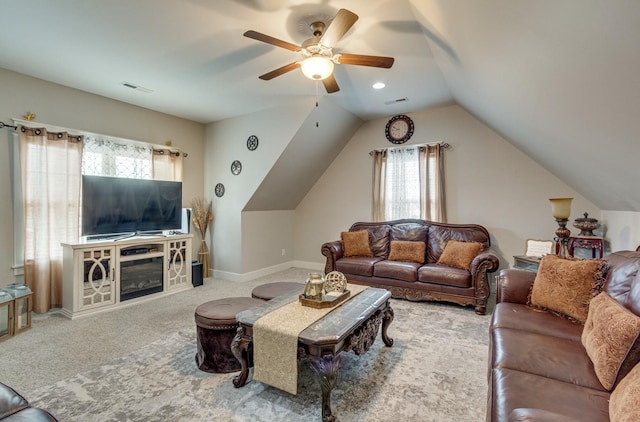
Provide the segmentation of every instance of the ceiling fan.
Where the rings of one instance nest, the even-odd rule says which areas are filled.
[[[339,87],[333,73],[334,63],[339,64],[367,66],[385,68],[390,68],[394,62],[394,58],[390,57],[363,55],[340,53],[334,54],[333,49],[335,45],[358,20],[358,15],[346,9],[340,9],[334,18],[328,26],[322,21],[313,22],[310,26],[313,37],[304,41],[300,46],[251,30],[245,32],[243,36],[302,54],[302,59],[291,63],[259,76],[263,80],[269,80],[298,68],[309,78],[315,80],[321,80],[327,92],[332,93],[339,91]]]

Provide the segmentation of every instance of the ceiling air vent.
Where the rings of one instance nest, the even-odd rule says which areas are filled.
[[[142,92],[146,93],[150,93],[154,90],[143,87],[127,82],[122,82],[122,86],[132,89]]]
[[[386,105],[390,105],[398,103],[407,102],[408,100],[407,96],[402,98],[400,98],[393,100],[385,101],[384,104]]]

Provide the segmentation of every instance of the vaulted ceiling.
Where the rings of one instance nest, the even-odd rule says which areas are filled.
[[[603,209],[640,211],[640,175],[635,162],[640,153],[640,2],[633,0],[354,0],[287,1],[283,0],[114,0],[99,2],[75,0],[23,0],[3,3],[3,23],[0,27],[0,67],[162,112],[206,123],[282,105],[301,97],[328,94],[296,70],[269,81],[258,80],[258,76],[300,58],[294,52],[242,37],[248,28],[298,45],[311,36],[308,25],[315,20],[330,20],[341,7],[359,14],[359,20],[336,45],[336,52],[391,56],[396,60],[391,70],[337,64],[335,74],[341,90],[331,95],[331,101],[364,120],[454,103],[460,104],[531,157]],[[381,80],[387,87],[377,92],[370,87]],[[127,88],[124,82],[150,90]]]

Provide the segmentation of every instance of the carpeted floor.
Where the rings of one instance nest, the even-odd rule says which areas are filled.
[[[250,382],[238,390],[230,383],[234,374],[210,374],[197,370],[194,359],[196,348],[193,312],[196,306],[204,301],[227,296],[248,296],[255,285],[273,281],[304,281],[309,270],[291,269],[243,284],[207,278],[204,286],[174,295],[106,313],[72,321],[53,315],[35,318],[33,329],[5,342],[0,346],[2,366],[0,379],[24,394],[34,405],[47,408],[62,421],[296,421],[321,420],[320,388],[313,372],[304,364],[300,365],[298,394],[294,396],[258,382]],[[332,393],[332,407],[339,421],[481,421],[485,416],[489,316],[477,316],[472,309],[451,305],[391,300],[396,316],[388,332],[395,342],[392,348],[385,347],[378,335],[375,345],[363,357],[344,352],[338,381]]]

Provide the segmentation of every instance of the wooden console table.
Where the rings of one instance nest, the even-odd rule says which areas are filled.
[[[365,354],[373,344],[381,325],[382,327],[382,340],[386,346],[393,346],[393,340],[387,336],[387,329],[395,315],[389,303],[391,295],[386,289],[368,288],[333,310],[318,321],[301,332],[298,337],[298,358],[310,362],[311,367],[319,377],[322,393],[322,418],[324,422],[335,421],[335,417],[332,413],[330,402],[331,392],[336,382],[341,360],[339,354],[343,351],[352,351],[357,355]],[[249,367],[253,365],[253,326],[259,318],[271,311],[298,299],[299,291],[294,294],[275,298],[266,305],[241,312],[237,315],[239,327],[231,346],[232,352],[241,364],[241,373],[233,378],[233,385],[237,388],[244,386],[248,379]]]

